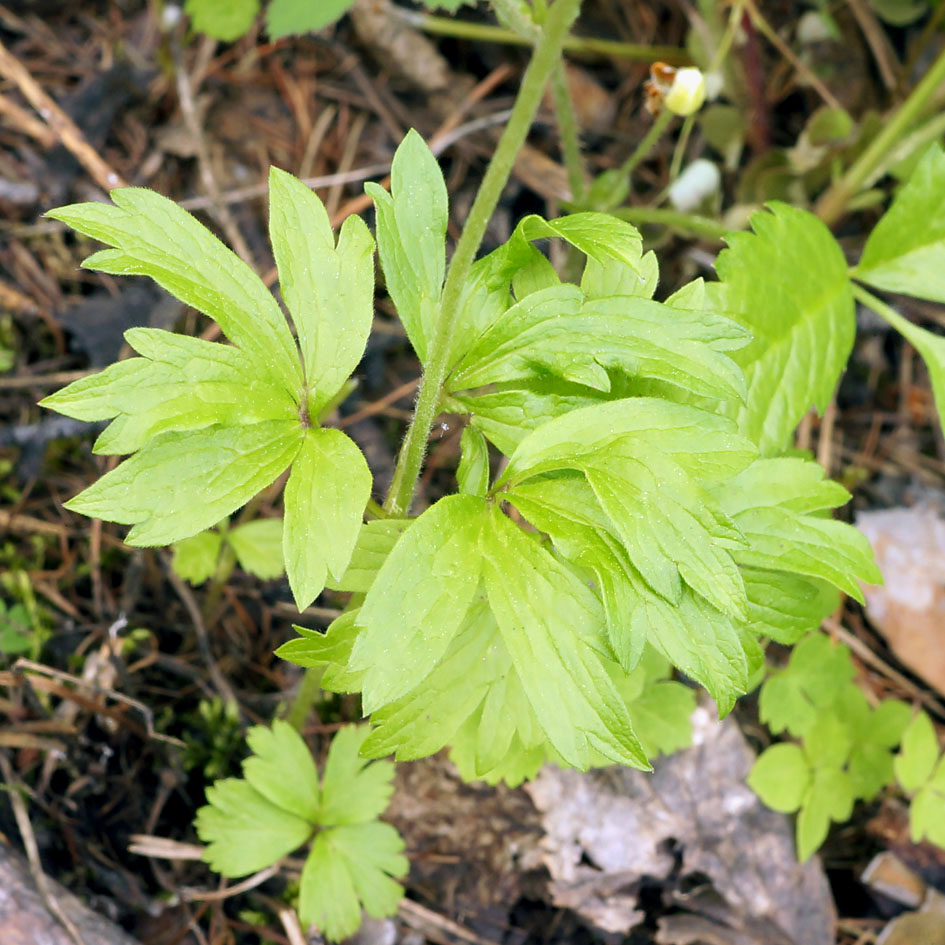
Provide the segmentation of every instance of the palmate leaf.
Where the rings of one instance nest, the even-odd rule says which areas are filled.
[[[419,134],[411,129],[398,147],[392,163],[390,193],[374,183],[365,184],[365,191],[374,199],[377,215],[377,245],[388,291],[411,342],[421,361],[425,363],[438,307],[445,271],[445,237],[448,218],[448,201],[445,183],[436,159]]]
[[[119,188],[110,193],[114,205],[99,203],[76,204],[49,211],[47,215],[114,248],[97,252],[83,262],[83,267],[113,274],[146,274],[180,300],[215,320],[229,339],[240,347],[272,384],[294,395],[301,383],[301,368],[292,335],[275,299],[257,275],[192,216],[167,198],[142,188]]]
[[[357,824],[373,820],[380,816],[387,807],[393,790],[394,765],[389,762],[369,762],[360,755],[360,749],[371,733],[370,726],[346,726],[339,731],[332,740],[323,774],[320,804],[315,818],[320,825],[330,827]]]
[[[945,269],[945,153],[939,143],[930,146],[894,199],[889,209],[871,231],[858,264],[852,273],[855,278],[883,290],[911,295],[945,303],[945,281],[942,274]]]
[[[272,804],[310,823],[317,822],[322,808],[320,795],[318,773],[309,749],[299,734],[288,722],[276,719],[270,728],[255,725],[247,734],[247,744],[253,754],[242,763],[245,780]]]
[[[755,233],[736,233],[727,238],[730,246],[719,255],[716,266],[721,282],[705,286],[712,309],[738,320],[754,336],[750,344],[731,355],[744,370],[749,392],[744,406],[731,405],[730,413],[738,418],[739,429],[760,446],[761,454],[770,455],[783,450],[803,415],[814,405],[822,412],[831,398],[851,351],[855,328],[853,297],[844,256],[827,228],[811,214],[776,201],[750,219]]]
[[[71,510],[93,517],[134,526],[126,537],[127,544],[141,546],[166,545],[203,531],[233,512],[273,481],[292,461],[299,450],[304,432],[296,421],[273,420],[240,427],[217,426],[193,432],[169,433],[156,437],[123,463],[65,504]]]

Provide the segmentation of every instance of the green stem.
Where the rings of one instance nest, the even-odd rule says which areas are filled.
[[[689,115],[684,121],[680,134],[675,146],[670,168],[669,179],[672,184],[679,176],[683,159],[686,151],[693,126],[695,122],[695,115]]]
[[[611,212],[614,216],[636,225],[659,224],[697,236],[714,240],[723,240],[732,233],[732,229],[708,217],[685,213],[671,209],[650,207],[623,207]]]
[[[924,76],[866,149],[839,180],[834,183],[821,197],[815,207],[815,212],[827,226],[833,225],[842,215],[850,198],[855,196],[874,171],[883,161],[888,151],[895,147],[904,134],[909,130],[945,78],[945,50],[943,50]]]
[[[556,0],[549,10],[541,35],[521,82],[520,90],[507,123],[477,193],[448,269],[435,326],[428,349],[428,361],[421,381],[413,417],[401,448],[391,486],[384,508],[393,515],[402,516],[407,513],[425,453],[428,435],[438,409],[442,386],[447,373],[451,326],[459,309],[462,292],[484,234],[536,114],[552,71],[560,58],[563,41],[579,10],[581,0]]]
[[[571,194],[571,199],[576,203],[583,203],[586,191],[586,177],[580,145],[579,132],[566,70],[564,60],[559,60],[554,70],[552,78],[552,89],[554,106]]]
[[[299,687],[286,715],[286,719],[296,730],[301,732],[312,709],[320,697],[321,689],[320,683],[324,672],[324,667],[306,669],[299,684]]]
[[[691,65],[692,59],[687,50],[672,46],[637,44],[587,37],[570,36],[563,42],[564,51],[645,62],[662,61],[672,65]],[[489,24],[469,22],[445,17],[439,17],[397,8],[397,15],[416,28],[429,33],[478,41],[517,45],[529,45],[528,41],[510,29]]]
[[[655,120],[630,157],[622,164],[619,173],[622,178],[629,178],[638,165],[644,160],[654,145],[666,130],[674,117],[668,109],[662,108]]]

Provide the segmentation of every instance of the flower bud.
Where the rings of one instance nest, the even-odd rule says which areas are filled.
[[[664,99],[664,104],[667,109],[677,115],[685,117],[691,115],[701,107],[706,98],[706,84],[704,74],[696,67],[685,67],[677,70],[671,86]]]

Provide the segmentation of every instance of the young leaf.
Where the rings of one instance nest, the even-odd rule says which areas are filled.
[[[337,579],[343,575],[348,566],[361,526],[364,509],[370,496],[372,477],[363,455],[353,441],[340,431],[329,428],[307,429],[286,486],[284,500],[283,551],[287,574],[298,609],[303,611],[322,590],[329,572]]]
[[[359,362],[372,324],[374,286],[373,239],[359,215],[351,215],[345,220],[336,248],[327,213],[318,197],[294,176],[272,167],[270,171],[270,236],[279,272],[281,291],[297,331],[310,397],[310,411],[316,419],[319,411],[338,391]]]
[[[184,11],[191,19],[193,28],[223,42],[231,42],[240,38],[249,30],[259,10],[259,0],[232,0],[228,3],[221,4],[216,0],[185,0]]]
[[[522,219],[516,228],[518,233],[528,241],[552,237],[562,238],[586,255],[600,262],[615,261],[636,270],[642,283],[646,279],[640,271],[642,238],[634,226],[610,214],[591,212],[582,212],[547,221],[537,215],[530,215]]]
[[[292,627],[300,634],[300,638],[288,641],[276,650],[275,655],[306,668],[326,667],[321,682],[322,688],[336,692],[355,692],[361,689],[364,674],[349,672],[347,666],[354,642],[361,630],[355,624],[358,610],[350,610],[344,612],[332,622],[324,633],[297,626]]]
[[[170,293],[218,322],[225,335],[246,353],[273,384],[294,394],[301,382],[301,368],[296,347],[277,302],[258,276],[237,256],[187,212],[167,198],[142,188],[121,188],[110,192],[114,205],[87,203],[62,207],[46,214],[114,248],[97,252],[83,263],[83,267],[113,274],[147,274]]]
[[[932,143],[896,196],[888,210],[872,230],[864,248],[860,261],[851,274],[858,279],[883,290],[911,295],[945,303],[945,288],[941,275],[945,267],[945,154],[940,144]]]
[[[209,579],[215,573],[223,542],[222,535],[216,531],[205,531],[176,543],[173,547],[172,568],[178,576],[196,586]]]
[[[926,838],[945,850],[945,820],[942,816],[942,812],[945,807],[945,759],[941,759],[927,784],[915,795],[910,806],[910,831],[913,842],[917,843]]]
[[[839,602],[838,592],[825,582],[809,579],[790,573],[742,567],[741,572],[747,594],[750,631],[761,637],[767,637],[781,644],[792,645],[819,627],[824,619],[836,610]]]
[[[445,183],[437,161],[419,134],[411,129],[398,147],[392,164],[390,194],[377,184],[365,184],[365,190],[374,200],[377,213],[377,244],[388,290],[409,338],[421,361],[425,362],[438,308],[445,270],[445,237],[448,218],[448,201]]]
[[[270,728],[255,725],[247,734],[247,743],[252,753],[242,764],[245,780],[270,803],[310,823],[316,822],[321,809],[318,773],[310,751],[301,736],[288,722],[276,719]]]
[[[403,888],[390,877],[406,875],[410,864],[402,854],[404,844],[396,830],[388,824],[373,822],[332,828],[319,833],[303,869],[299,893],[299,916],[304,927],[315,924],[327,940],[339,941],[352,935],[361,924],[361,906],[373,917],[382,917],[393,914],[403,896]]]
[[[800,747],[791,743],[778,743],[768,748],[757,758],[746,781],[747,785],[759,796],[766,806],[781,813],[792,813],[800,809],[811,782],[811,771],[808,761]]]
[[[318,0],[317,4],[308,0],[271,0],[266,12],[266,21],[267,31],[271,39],[276,40],[285,37],[319,30],[341,18],[353,4],[355,0]]]
[[[204,859],[214,871],[228,877],[238,877],[250,874],[271,865],[306,842],[313,833],[312,824],[272,803],[241,778],[217,781],[206,789],[207,805],[198,809],[195,824],[198,835],[208,845],[204,853]]]
[[[938,744],[933,725],[926,713],[920,712],[905,729],[899,754],[895,758],[895,772],[897,780],[905,791],[912,792],[922,787],[931,775],[939,756]]]
[[[729,247],[719,255],[716,266],[721,282],[705,286],[715,310],[735,318],[753,334],[752,342],[731,356],[744,369],[749,393],[744,407],[732,407],[741,431],[757,443],[762,453],[768,455],[782,451],[803,415],[814,405],[822,412],[827,407],[850,353],[855,332],[854,304],[844,256],[828,229],[812,214],[776,201],[750,219],[755,233],[737,233],[728,237]]]
[[[376,819],[387,808],[393,789],[394,765],[389,762],[369,762],[360,756],[360,749],[371,733],[370,726],[345,726],[332,739],[322,778],[321,802],[316,818],[319,825],[330,827],[362,823]]]
[[[817,850],[826,838],[831,820],[841,822],[848,819],[853,809],[854,792],[849,776],[838,768],[824,768],[815,772],[797,821],[797,853],[800,861],[804,862]]]
[[[275,517],[248,522],[230,529],[226,534],[227,541],[232,548],[242,569],[264,580],[270,580],[278,577],[285,571],[282,548],[283,532],[283,522]]]
[[[423,513],[400,539],[382,566],[359,612],[358,623],[363,629],[353,647],[349,668],[365,671],[362,697],[365,714],[407,693],[434,668],[461,627],[480,581],[479,537],[487,504],[479,497],[454,495],[442,499]]]
[[[68,508],[94,518],[134,525],[125,541],[132,546],[166,545],[203,531],[233,512],[268,485],[291,463],[300,447],[303,433],[297,422],[277,420],[241,427],[212,427],[201,431],[162,434],[64,505]]]

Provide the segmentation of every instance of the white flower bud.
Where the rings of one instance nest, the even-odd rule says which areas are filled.
[[[683,172],[670,187],[668,193],[669,200],[675,209],[685,212],[693,211],[701,205],[704,200],[719,190],[721,183],[721,175],[717,166],[708,160],[699,158],[688,165]]]
[[[685,117],[690,115],[697,111],[706,100],[706,84],[704,74],[696,67],[685,67],[677,70],[671,86],[664,99],[664,104],[667,109],[677,115]]]

